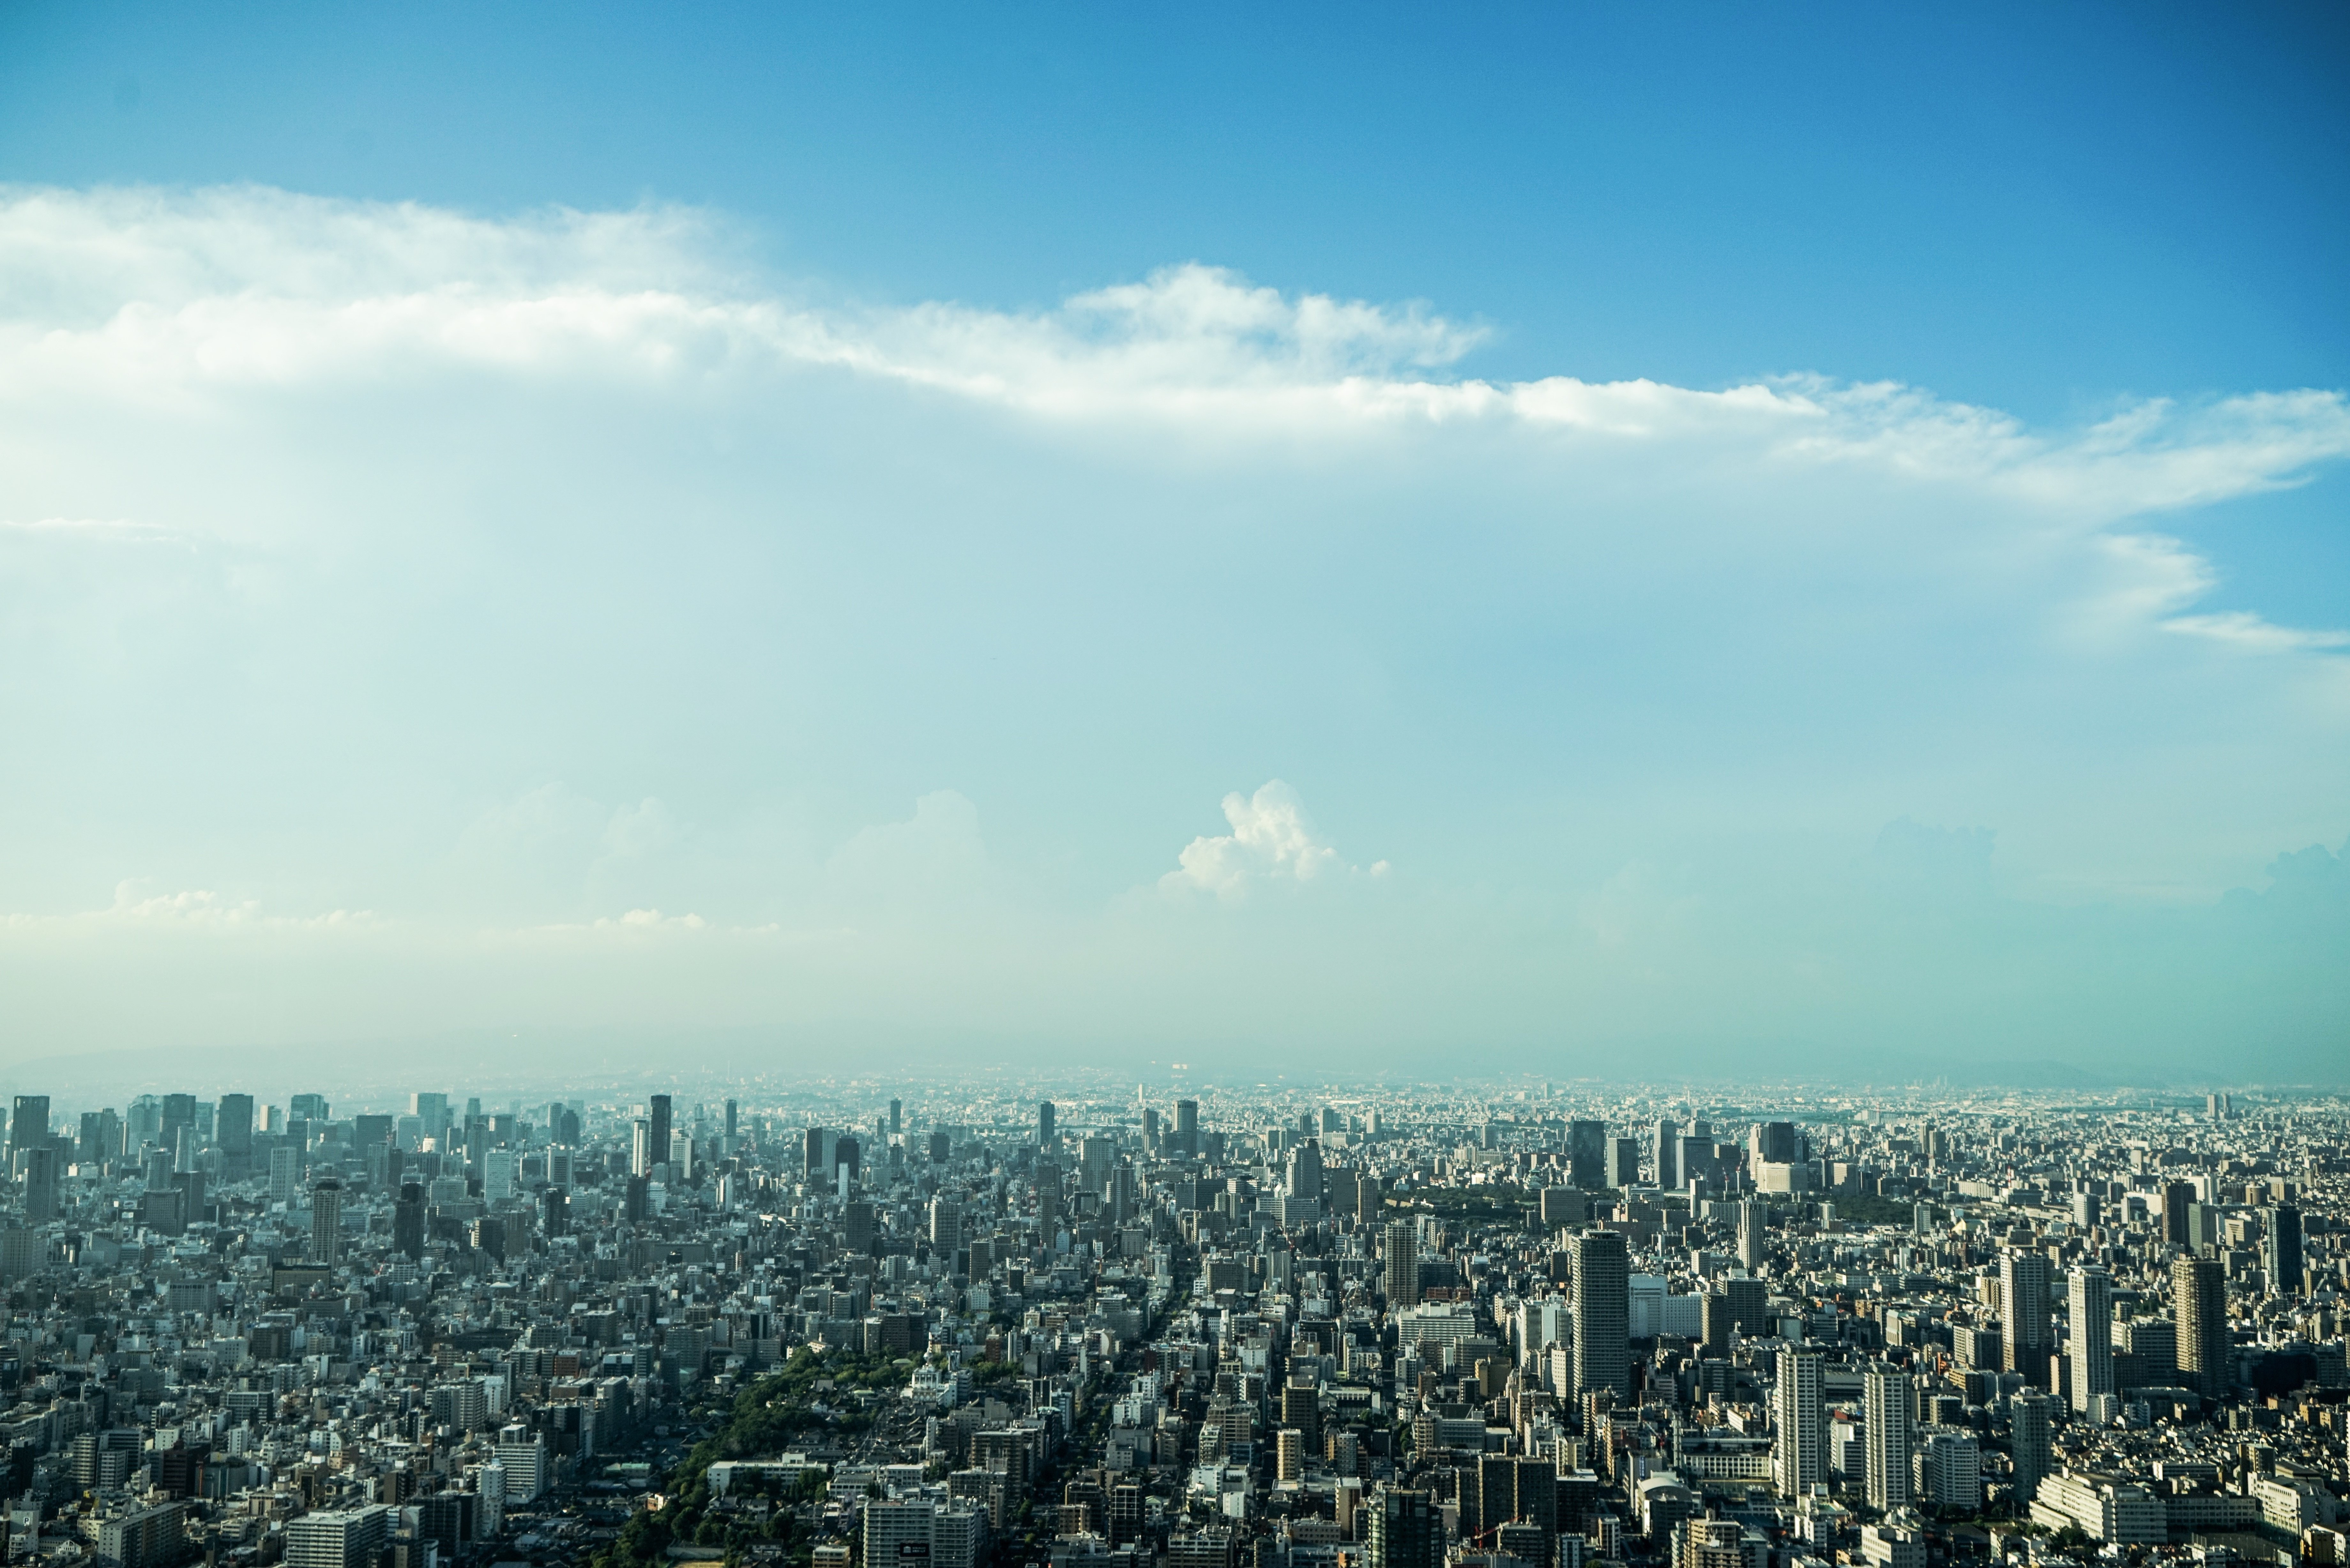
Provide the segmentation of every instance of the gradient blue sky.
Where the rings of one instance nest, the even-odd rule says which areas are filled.
[[[1656,1047],[1670,1073],[2061,1055],[2100,1071],[2340,1078],[2350,1015],[2350,26],[2339,7],[1522,8],[926,9],[10,6],[0,11],[0,317],[9,433],[0,436],[0,974],[22,1000],[12,1060],[68,1049],[377,1038],[484,1028],[764,1031],[789,1052],[848,1043],[1416,1060],[1435,1046],[1565,1075]]]

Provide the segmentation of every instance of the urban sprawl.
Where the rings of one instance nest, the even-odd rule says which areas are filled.
[[[414,1092],[394,1105],[149,1094],[115,1109],[14,1097],[1,1257],[8,1561],[128,1568],[191,1562],[326,1568],[716,1562],[868,1568],[1811,1568],[1991,1562],[2344,1563],[2350,1122],[2332,1096],[1594,1089],[1591,1085],[950,1085],[859,1080],[721,1083],[701,1096],[619,1086],[562,1100]]]

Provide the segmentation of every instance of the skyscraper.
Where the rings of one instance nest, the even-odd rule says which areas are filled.
[[[1615,1231],[1589,1231],[1575,1237],[1574,1316],[1575,1399],[1597,1389],[1612,1390],[1619,1400],[1629,1399],[1631,1390],[1629,1340],[1629,1266],[1624,1233]]]
[[[1680,1184],[1678,1170],[1679,1132],[1677,1123],[1669,1119],[1660,1119],[1657,1125],[1655,1135],[1655,1159],[1658,1187],[1668,1190],[1677,1189]]]
[[[1610,1187],[1619,1189],[1629,1189],[1638,1182],[1640,1148],[1638,1138],[1632,1137],[1623,1137],[1610,1139],[1610,1157],[1607,1181]]]
[[[2051,1265],[2045,1253],[2012,1248],[2002,1253],[2001,1262],[2001,1308],[2003,1325],[2006,1367],[2043,1388],[2051,1386],[2048,1366],[2051,1335]]]
[[[633,1120],[629,1174],[639,1179],[648,1177],[655,1160],[652,1143],[650,1124],[648,1118],[639,1117]]]
[[[893,1138],[901,1135],[903,1130],[902,1120],[902,1099],[893,1097],[889,1103],[889,1132]]]
[[[1367,1568],[1440,1568],[1445,1557],[1445,1530],[1442,1515],[1430,1492],[1399,1490],[1382,1482],[1375,1490],[1367,1506]]]
[[[2270,1208],[2264,1215],[2263,1263],[2270,1295],[2298,1295],[2305,1285],[2305,1266],[2301,1212],[2294,1205],[2279,1205]]]
[[[417,1183],[404,1183],[394,1204],[392,1220],[394,1250],[412,1260],[421,1260],[425,1236],[425,1197],[422,1186]]]
[[[666,1094],[650,1096],[648,1104],[648,1144],[656,1161],[666,1161],[669,1158],[673,1129],[671,1096]]]
[[[2104,1268],[2083,1266],[2068,1270],[2068,1303],[2071,1404],[2075,1412],[2089,1412],[2096,1397],[2116,1393],[2112,1347],[2112,1281]]]
[[[254,1124],[254,1101],[251,1094],[229,1093],[220,1096],[215,1111],[215,1144],[225,1158],[234,1162],[248,1161],[251,1156]]]
[[[1419,1292],[1416,1224],[1411,1220],[1393,1220],[1385,1225],[1382,1285],[1390,1313],[1419,1304]]]
[[[342,1239],[340,1215],[342,1190],[338,1181],[329,1179],[317,1183],[312,1193],[311,1262],[331,1268],[341,1261]]]
[[[1774,1459],[1774,1481],[1783,1497],[1795,1498],[1826,1480],[1823,1362],[1818,1353],[1789,1347],[1779,1351],[1773,1416],[1778,1428]]]
[[[1570,1184],[1580,1189],[1592,1191],[1604,1188],[1607,1145],[1606,1123],[1596,1120],[1576,1119],[1569,1123],[1567,1149]]]
[[[2189,1212],[2194,1201],[2194,1188],[2189,1182],[2173,1181],[2165,1184],[2162,1189],[2162,1238],[2167,1244],[2181,1247],[2189,1245]]]
[[[26,1147],[21,1152],[24,1172],[24,1200],[26,1218],[28,1224],[39,1224],[57,1218],[58,1210],[57,1151],[53,1146],[45,1142]]]
[[[1038,1106],[1038,1126],[1037,1143],[1040,1147],[1051,1147],[1055,1136],[1055,1108],[1052,1101],[1041,1101]]]
[[[2224,1274],[2217,1260],[2184,1256],[2172,1262],[2172,1286],[2178,1365],[2182,1377],[2210,1398],[2223,1397],[2232,1381],[2232,1355],[2228,1328]]]
[[[1176,1135],[1179,1157],[1188,1158],[1197,1158],[1201,1152],[1198,1101],[1191,1099],[1180,1099],[1176,1104]]]
[[[15,1097],[8,1130],[8,1147],[11,1154],[28,1148],[47,1145],[49,1136],[50,1101],[47,1096],[19,1096]]]
[[[1909,1380],[1906,1375],[1884,1363],[1872,1364],[1864,1374],[1864,1442],[1866,1456],[1865,1494],[1870,1507],[1887,1511],[1909,1504],[1911,1490],[1911,1414]]]
[[[1741,1265],[1751,1272],[1760,1270],[1766,1255],[1766,1237],[1767,1204],[1755,1200],[1748,1200],[1738,1204],[1737,1238],[1738,1252]]]
[[[730,1140],[739,1137],[739,1106],[737,1100],[730,1097],[724,1101],[724,1137]]]
[[[2010,1398],[2012,1449],[2017,1501],[2027,1503],[2052,1469],[2052,1401],[2047,1396],[2027,1389]]]

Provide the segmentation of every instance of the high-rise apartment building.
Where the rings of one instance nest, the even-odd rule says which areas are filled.
[[[1810,1488],[1826,1483],[1827,1475],[1823,1363],[1820,1354],[1791,1347],[1780,1350],[1773,1408],[1777,1428],[1773,1480],[1783,1497],[1803,1497]]]
[[[2264,1214],[2263,1266],[2270,1295],[2300,1295],[2305,1284],[2305,1262],[2301,1210],[2296,1206],[2281,1204],[2268,1209]]]
[[[2028,1389],[2012,1397],[2009,1402],[2015,1494],[2019,1502],[2029,1502],[2042,1480],[2051,1473],[2053,1463],[2052,1431],[2053,1400],[2044,1394]]]
[[[1619,1401],[1630,1397],[1629,1303],[1629,1267],[1625,1235],[1617,1231],[1582,1231],[1575,1239],[1574,1316],[1575,1399],[1596,1390],[1611,1390]]]
[[[1386,1223],[1383,1240],[1382,1287],[1390,1313],[1419,1304],[1419,1266],[1416,1223],[1409,1220],[1393,1220]]]
[[[312,1191],[312,1222],[309,1257],[312,1263],[331,1268],[340,1262],[342,1251],[341,1207],[342,1189],[339,1182],[331,1179],[318,1182]]]
[[[1908,1505],[1911,1500],[1912,1475],[1911,1456],[1912,1423],[1910,1382],[1907,1375],[1883,1363],[1872,1364],[1864,1373],[1864,1444],[1866,1455],[1865,1494],[1869,1505],[1883,1511]]]
[[[356,1510],[312,1511],[288,1521],[285,1528],[284,1568],[375,1568],[390,1542],[390,1509],[381,1505]]]
[[[2078,1266],[2067,1272],[2071,1407],[2077,1412],[2090,1412],[2097,1397],[2116,1394],[2112,1341],[2112,1280],[2102,1267]]]
[[[2007,1370],[2017,1372],[2028,1381],[2042,1387],[2052,1386],[2048,1365],[2051,1345],[2052,1269],[2046,1253],[2012,1248],[2002,1254],[2000,1269],[2001,1306]]]
[[[2173,1261],[2172,1289],[2178,1361],[2182,1379],[2209,1397],[2222,1398],[2233,1381],[2232,1354],[2228,1328],[2224,1275],[2220,1262],[2210,1258],[2184,1257]]]

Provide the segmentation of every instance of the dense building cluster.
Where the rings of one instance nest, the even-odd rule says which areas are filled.
[[[1232,1086],[1145,1093],[1035,1084],[977,1090],[863,1079],[518,1102],[419,1092],[390,1106],[169,1094],[88,1110],[17,1096],[7,1130],[10,1215],[1,1231],[9,1559],[133,1567],[188,1561],[406,1568],[458,1562],[791,1562],[840,1568],[1564,1568],[1670,1562],[1679,1568],[1903,1568],[2001,1556],[2344,1562],[2350,1123],[2332,1101],[1752,1094]]]

